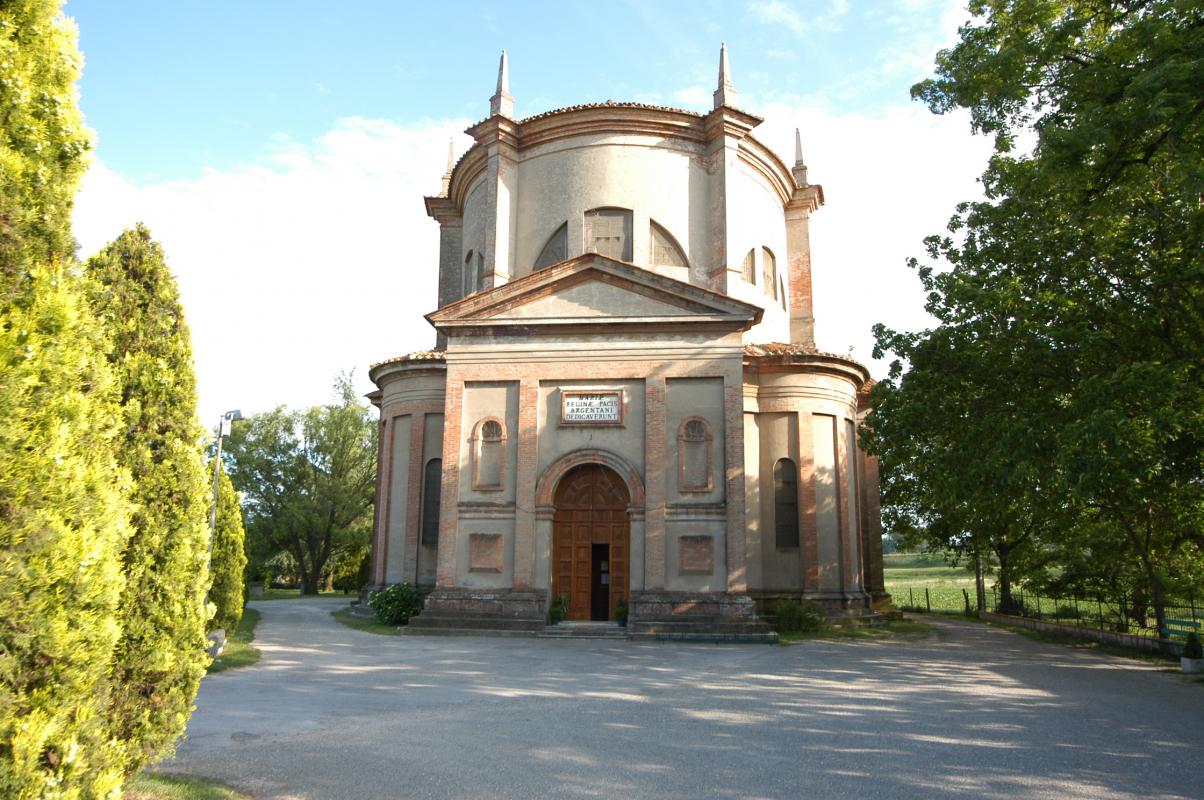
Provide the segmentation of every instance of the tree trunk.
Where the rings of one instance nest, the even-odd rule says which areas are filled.
[[[980,613],[986,611],[985,586],[981,558],[981,549],[978,537],[975,537],[975,548],[974,552],[975,568],[976,603],[977,609]]]

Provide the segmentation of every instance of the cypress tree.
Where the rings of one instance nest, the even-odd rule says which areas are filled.
[[[123,632],[113,659],[109,717],[111,736],[124,744],[124,770],[129,775],[170,752],[184,728],[207,663],[205,635],[209,499],[205,479],[190,340],[175,284],[161,249],[144,226],[139,225],[123,234],[86,263],[94,311],[108,335],[108,353],[121,394],[123,435],[117,457],[133,478],[134,530],[122,561],[127,583],[121,601]]]
[[[0,4],[0,455],[0,797],[22,800],[108,796],[120,789],[122,776],[105,723],[106,675],[120,628],[116,613],[123,581],[118,558],[129,534],[127,481],[113,457],[117,414],[113,385],[73,262],[69,212],[90,142],[74,97],[79,64],[74,31],[51,0],[7,0]]]
[[[209,593],[210,602],[215,606],[215,612],[208,626],[209,630],[224,629],[229,635],[236,629],[242,617],[244,604],[244,573],[247,562],[245,547],[245,534],[241,508],[229,476],[223,470],[219,477],[218,501],[210,564],[211,583]],[[211,460],[208,472],[212,476],[214,460]]]

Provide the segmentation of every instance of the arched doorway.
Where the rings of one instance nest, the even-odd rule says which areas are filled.
[[[568,620],[605,620],[613,618],[615,604],[620,595],[627,600],[630,526],[628,513],[629,493],[626,485],[616,472],[599,464],[584,464],[567,471],[557,486],[554,499],[552,584],[554,597],[564,595],[568,603]]]

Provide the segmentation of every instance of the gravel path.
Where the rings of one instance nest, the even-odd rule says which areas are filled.
[[[1204,753],[1204,685],[1157,665],[1040,643],[983,625],[934,619],[932,636],[916,640],[811,642],[796,646],[644,644],[611,641],[409,637],[390,638],[347,629],[328,616],[343,600],[261,601],[256,643],[265,656],[258,665],[205,678],[185,743],[162,769],[217,778],[265,800],[381,800],[385,798],[835,798],[1094,798],[1204,797],[1199,769]]]

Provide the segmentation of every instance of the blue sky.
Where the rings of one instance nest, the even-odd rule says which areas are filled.
[[[204,167],[226,168],[249,161],[268,148],[274,133],[304,141],[319,136],[341,118],[356,116],[407,123],[433,118],[482,117],[501,48],[511,51],[513,87],[521,117],[576,103],[610,99],[699,106],[687,92],[714,82],[719,42],[727,39],[740,91],[758,102],[805,99],[854,113],[906,101],[908,88],[927,64],[910,57],[918,50],[926,55],[939,43],[941,3],[772,2],[456,3],[349,2],[131,2],[127,0],[72,0],[66,9],[78,22],[87,65],[81,85],[83,110],[99,135],[98,152],[108,165],[137,180],[193,177]]]
[[[75,230],[85,257],[140,220],[162,241],[178,281],[193,336],[203,417],[236,407],[255,412],[280,404],[298,407],[325,402],[336,373],[355,370],[357,386],[368,392],[367,365],[433,344],[433,333],[421,315],[434,309],[437,227],[423,212],[422,195],[437,192],[450,138],[459,155],[472,143],[462,130],[487,115],[501,49],[510,53],[510,86],[520,118],[575,103],[631,100],[707,111],[716,82],[720,41],[727,41],[738,106],[766,118],[753,134],[789,157],[796,125],[801,128],[812,181],[823,184],[828,202],[811,223],[819,347],[863,360],[880,376],[886,365],[870,362],[874,322],[911,329],[927,325],[919,283],[903,261],[922,252],[922,237],[941,230],[957,202],[975,197],[990,143],[971,136],[965,116],[935,117],[908,98],[909,85],[929,74],[936,50],[954,43],[958,24],[968,19],[960,0],[817,0],[566,3],[241,2],[70,0],[65,12],[77,21],[85,64],[80,89],[85,118],[96,134],[94,160],[76,203]]]

